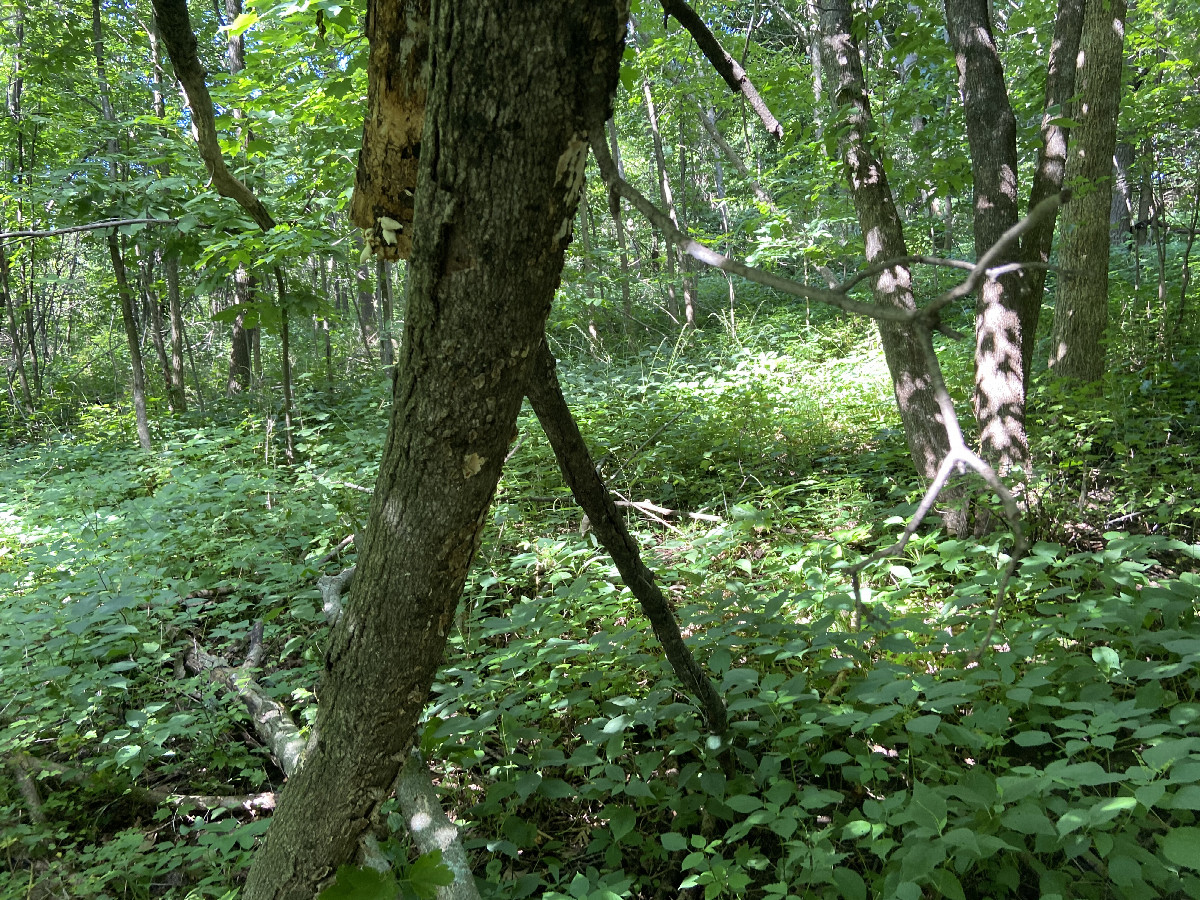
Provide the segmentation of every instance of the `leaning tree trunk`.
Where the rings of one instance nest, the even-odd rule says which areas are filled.
[[[723,699],[709,676],[696,660],[684,642],[677,620],[653,573],[642,559],[640,550],[601,477],[563,394],[556,372],[556,362],[544,340],[538,349],[527,389],[527,396],[548,438],[565,480],[590,521],[599,539],[612,558],[626,584],[639,602],[675,673],[683,684],[697,698],[710,733],[723,734],[727,725],[727,712]]]
[[[1048,364],[1058,376],[1082,382],[1097,382],[1105,372],[1105,337],[1108,323],[1109,225],[1112,185],[1112,165],[1119,107],[1126,0],[1089,0],[1085,7],[1076,80],[1079,100],[1066,174],[1066,185],[1074,197],[1066,206],[1059,250],[1060,272]]]
[[[824,0],[819,4],[822,51],[834,108],[843,111],[845,119],[838,124],[840,150],[865,244],[866,260],[874,262],[905,256],[907,252],[902,228],[882,163],[871,137],[874,130],[858,44],[852,32],[853,20],[848,0]],[[932,377],[922,355],[917,331],[911,325],[877,320],[908,447],[919,475],[932,481],[951,446],[934,391]],[[915,309],[911,273],[906,266],[894,266],[875,277],[873,285],[878,303],[906,310]],[[948,528],[955,533],[965,533],[968,519],[962,498],[950,491],[943,514]]]
[[[1008,97],[999,53],[993,36],[987,0],[945,0],[947,31],[956,59],[967,128],[974,188],[974,237],[976,258],[983,256],[1018,219],[1016,121]],[[979,290],[975,315],[975,377],[974,408],[983,456],[1003,475],[1014,470],[1029,473],[1029,452],[1025,426],[1025,385],[1019,275],[1015,272],[996,278],[985,278]],[[1000,263],[1020,255],[1016,247]]]
[[[624,10],[612,3],[540,0],[517,4],[485,0],[474,4],[433,3],[430,25],[428,96],[413,214],[409,304],[395,378],[391,419],[352,596],[330,639],[315,742],[300,773],[289,781],[243,892],[244,900],[310,900],[341,864],[353,861],[405,761],[453,620],[453,614],[486,517],[561,272],[584,172],[588,131],[610,116],[625,31]],[[405,5],[384,0],[370,3],[371,42],[398,46]],[[414,112],[385,106],[368,114],[378,120]],[[367,202],[367,223],[377,216],[400,218]],[[373,81],[394,74],[371,67]]]

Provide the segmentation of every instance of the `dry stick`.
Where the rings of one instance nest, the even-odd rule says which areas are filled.
[[[852,571],[859,608],[862,603],[857,591],[857,570],[903,547],[929,510],[954,468],[973,468],[999,496],[1015,540],[1010,559],[1000,578],[995,605],[982,643],[968,659],[976,662],[995,633],[1010,579],[1028,547],[1016,499],[987,462],[966,447],[932,342],[932,330],[943,330],[938,318],[941,308],[974,292],[996,262],[1021,235],[1052,214],[1070,197],[1066,191],[1043,200],[1023,219],[1010,228],[973,264],[966,278],[931,301],[928,305],[909,312],[850,300],[845,295],[845,284],[829,290],[816,290],[754,268],[711,250],[671,226],[669,219],[633,187],[618,177],[603,139],[603,131],[594,127],[591,136],[592,148],[602,175],[610,190],[626,198],[683,251],[699,261],[791,294],[875,318],[911,322],[917,329],[951,448],[918,509],[919,515],[896,544],[867,558]],[[885,261],[872,268],[888,267]]]
[[[610,554],[624,581],[638,600],[677,677],[698,700],[708,728],[712,734],[723,734],[727,725],[727,713],[723,700],[712,681],[698,663],[683,640],[678,623],[652,572],[643,561],[638,547],[597,470],[557,380],[555,359],[543,340],[536,354],[526,393],[555,454],[564,478],[580,506],[588,517],[601,543]]]
[[[202,811],[211,811],[219,809],[255,812],[275,809],[276,795],[273,791],[247,795],[208,795],[175,793],[166,790],[132,785],[127,788],[128,796],[137,802],[149,804],[166,804],[176,808],[190,808]],[[87,784],[96,779],[99,774],[71,767],[24,753],[15,753],[7,759],[11,766],[24,772],[28,778],[31,773],[48,773],[61,780],[77,784]]]

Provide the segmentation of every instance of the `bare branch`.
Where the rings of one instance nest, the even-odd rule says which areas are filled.
[[[6,232],[0,234],[0,241],[12,239],[26,239],[52,237],[61,235],[140,224],[151,225],[169,225],[173,226],[179,223],[180,219],[142,218],[105,220],[81,225],[41,231],[34,230]]]
[[[790,295],[836,307],[846,311],[878,319],[906,322],[912,320],[912,314],[905,310],[851,299],[841,292],[810,287],[751,266],[704,246],[676,228],[667,216],[659,210],[633,186],[619,177],[604,139],[603,131],[599,128],[591,136],[592,147],[602,176],[610,190],[625,198],[684,253],[703,264],[731,273]]]

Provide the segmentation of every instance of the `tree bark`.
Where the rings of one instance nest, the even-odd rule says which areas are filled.
[[[976,258],[983,256],[1018,219],[1018,168],[1015,119],[1005,85],[1003,68],[993,34],[987,0],[945,0],[947,31],[955,56],[967,127],[974,188],[974,238]],[[986,278],[978,291],[975,316],[975,385],[973,405],[979,432],[982,455],[1003,475],[1011,471],[1029,472],[1029,452],[1025,426],[1025,384],[1019,275],[1015,272],[996,278]],[[1020,257],[1020,247],[1016,247],[1000,263]]]
[[[1088,0],[1084,13],[1077,77],[1079,101],[1073,140],[1067,161],[1066,186],[1074,195],[1066,207],[1059,249],[1060,273],[1048,363],[1056,375],[1081,382],[1099,381],[1105,370],[1105,339],[1108,321],[1109,223],[1117,116],[1119,109],[1126,0]]]
[[[839,147],[863,236],[867,261],[874,262],[908,255],[903,232],[881,158],[870,137],[874,130],[857,39],[852,35],[853,20],[848,0],[825,0],[819,5],[822,54],[834,107],[846,116],[838,123]],[[951,446],[934,391],[932,377],[923,358],[915,329],[910,325],[880,320],[878,325],[908,446],[919,475],[931,481]],[[915,310],[911,274],[907,266],[895,266],[877,275],[872,283],[878,303],[904,310]],[[947,527],[956,534],[965,534],[968,519],[960,496],[950,492],[943,514]]]
[[[652,572],[642,560],[639,548],[597,470],[564,396],[556,375],[556,361],[544,341],[538,349],[526,391],[533,408],[554,452],[565,481],[590,521],[601,543],[609,553],[627,586],[638,600],[677,677],[698,700],[710,732],[720,734],[725,731],[727,720],[725,705],[713,682],[697,662],[684,642],[676,619]]]
[[[331,637],[314,747],[299,774],[287,784],[266,840],[250,871],[244,900],[310,900],[342,864],[352,861],[405,760],[443,650],[455,609],[491,501],[561,271],[584,171],[588,131],[609,118],[622,50],[625,11],[619,4],[539,0],[515,5],[494,0],[469,5],[436,3],[431,11],[428,96],[415,200],[408,311],[394,383],[392,417],[358,568],[355,591]],[[370,17],[389,1],[372,0]],[[392,38],[375,30],[373,42]]]
[[[1077,54],[1083,19],[1084,0],[1059,0],[1047,70],[1044,109],[1040,135],[1041,139],[1029,201],[1030,210],[1047,198],[1060,193],[1064,182],[1069,134],[1061,119],[1072,115]],[[1028,388],[1047,272],[1046,268],[1033,268],[1021,272],[1020,312],[1022,325],[1022,368]],[[1043,266],[1049,262],[1057,214],[1053,215],[1028,230],[1021,240],[1022,259]]]

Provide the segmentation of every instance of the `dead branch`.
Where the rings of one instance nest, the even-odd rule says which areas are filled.
[[[179,793],[157,788],[148,788],[135,784],[128,787],[125,793],[135,801],[151,805],[165,804],[178,809],[188,808],[205,812],[220,809],[232,811],[241,810],[256,813],[274,809],[277,795],[273,792],[242,795],[214,795]],[[84,785],[95,781],[95,773],[40,758],[24,753],[16,753],[7,759],[11,766],[24,772],[27,777],[47,774],[66,782]]]
[[[334,548],[311,564],[315,568],[319,568],[330,562],[348,548],[355,540],[355,534],[350,534],[341,540]]]
[[[249,712],[256,731],[286,775],[291,775],[298,769],[304,758],[306,744],[286,707],[273,698],[241,667],[231,666],[227,660],[207,653],[194,641],[184,657],[185,667],[194,674],[202,674],[215,684],[222,685],[242,701]]]

